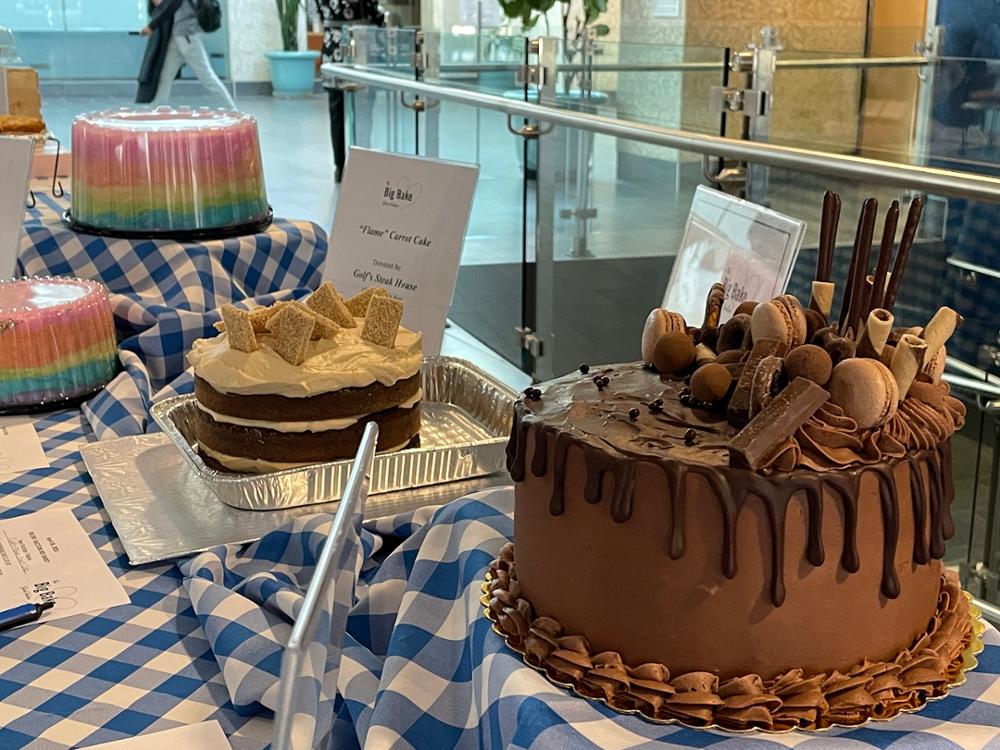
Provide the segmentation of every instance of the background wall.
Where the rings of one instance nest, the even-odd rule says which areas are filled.
[[[756,40],[761,26],[776,26],[786,50],[782,58],[841,55],[856,56],[864,54],[868,17],[868,0],[699,0],[687,2],[684,43],[693,46],[726,47],[741,51],[749,41]],[[771,124],[773,140],[793,145],[820,146],[838,152],[854,152],[857,146],[859,101],[861,96],[861,74],[848,70],[784,70],[775,75],[774,114]],[[707,110],[701,105],[708,87],[716,84],[717,80],[701,80],[692,75],[685,79],[683,127],[699,129],[717,128],[717,117],[706,120]]]

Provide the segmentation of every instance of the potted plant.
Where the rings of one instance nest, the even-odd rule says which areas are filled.
[[[298,29],[303,0],[275,0],[284,50],[265,52],[270,64],[273,96],[284,98],[308,96],[312,94],[316,75],[315,66],[319,53],[314,50],[298,50]]]

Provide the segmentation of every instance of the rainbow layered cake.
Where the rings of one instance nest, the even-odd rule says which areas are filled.
[[[227,111],[160,108],[149,111],[111,111],[79,115],[72,125],[73,163],[72,217],[77,226],[109,232],[140,233],[202,232],[252,226],[267,221],[269,210],[266,197],[256,123],[250,115]]]
[[[106,292],[101,285],[89,281],[65,278],[26,278],[0,282],[0,408],[9,409],[60,401],[85,395],[96,391],[110,380],[116,369],[116,340],[113,320]]]

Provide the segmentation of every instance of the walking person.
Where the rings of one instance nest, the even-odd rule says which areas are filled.
[[[195,0],[150,0],[150,20],[141,33],[150,38],[139,77],[139,90],[136,101],[157,106],[167,103],[173,83],[182,66],[187,63],[198,79],[219,104],[230,109],[236,109],[235,102],[211,66],[208,55],[201,38],[204,31],[194,4]],[[213,24],[217,29],[219,20],[216,16]],[[212,3],[208,7],[217,9],[218,5]]]
[[[323,62],[343,62],[344,50],[348,42],[344,37],[343,29],[344,25],[366,25],[385,26],[387,15],[377,0],[315,0],[323,26],[324,33],[322,55]],[[327,88],[331,133],[335,167],[335,182],[340,183],[346,158],[344,92],[335,88]],[[367,145],[371,126],[371,111],[373,104],[370,91],[363,95],[355,95],[355,129],[360,145]]]

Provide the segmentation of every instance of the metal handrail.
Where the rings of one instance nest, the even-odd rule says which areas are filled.
[[[1000,179],[982,175],[909,165],[758,142],[738,140],[616,119],[593,113],[560,109],[465,89],[385,75],[375,70],[336,63],[322,65],[324,76],[334,79],[344,79],[392,90],[413,92],[428,98],[444,100],[501,112],[513,116],[536,120],[624,139],[732,160],[742,161],[842,178],[861,180],[909,189],[1000,204]]]
[[[802,69],[874,68],[915,67],[933,62],[924,56],[909,56],[904,57],[804,59],[780,59],[776,61],[777,68]],[[723,64],[721,57],[715,61],[681,61],[669,63],[595,63],[591,65],[577,64],[557,64],[556,72],[691,72],[719,70]],[[440,69],[441,73],[515,72],[523,68],[520,63],[442,63]]]

